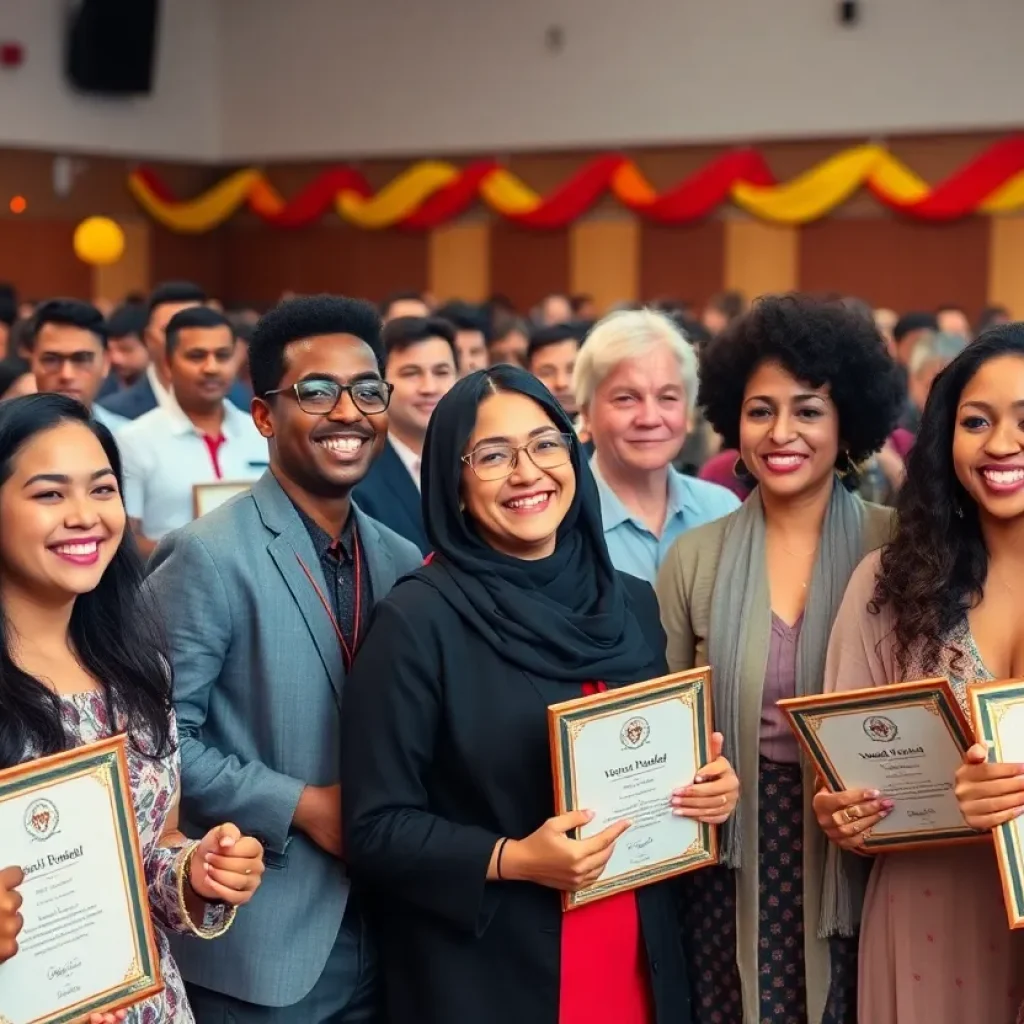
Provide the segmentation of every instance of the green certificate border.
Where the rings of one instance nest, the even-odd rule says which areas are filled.
[[[136,953],[135,970],[117,987],[92,995],[58,1012],[36,1019],[30,1024],[72,1024],[91,1013],[110,1012],[132,1005],[163,989],[158,950],[156,946],[129,779],[124,734],[50,757],[19,765],[0,773],[0,802],[86,775],[101,775],[110,795]],[[0,1024],[7,1022],[0,1005]]]
[[[999,763],[1004,760],[999,724],[1006,710],[1016,704],[1024,703],[1024,681],[1015,680],[986,684],[972,688],[971,696],[975,725],[979,740],[984,740],[988,745],[988,763]],[[1008,920],[1011,929],[1024,928],[1024,852],[1013,819],[992,830],[1003,888]]]
[[[899,684],[854,691],[780,701],[779,705],[789,718],[792,729],[818,772],[834,793],[848,788],[817,736],[814,720],[838,714],[878,713],[890,709],[931,703],[963,753],[975,741],[947,680],[942,679],[917,683]],[[980,834],[965,824],[961,827],[931,830],[915,830],[878,837],[866,836],[863,845],[864,851],[881,851],[911,848],[926,844],[978,841]]]
[[[639,710],[675,697],[693,707],[696,726],[695,735],[679,737],[681,743],[693,743],[697,768],[708,763],[712,728],[710,669],[705,668],[619,688],[549,707],[550,733],[555,784],[556,814],[576,810],[572,760],[572,734],[581,726],[594,719],[635,709]],[[698,821],[698,840],[680,856],[632,871],[605,882],[600,880],[585,889],[572,893],[563,893],[563,909],[570,910],[620,891],[625,891],[716,863],[718,858],[717,827]],[[579,839],[579,828],[569,834],[574,838]]]

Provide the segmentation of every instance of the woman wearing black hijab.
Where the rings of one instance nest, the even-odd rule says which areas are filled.
[[[521,369],[503,366],[469,375],[440,401],[427,434],[423,467],[423,504],[433,559],[397,585],[379,606],[344,691],[342,779],[346,862],[364,897],[380,947],[388,1024],[596,1024],[689,1024],[691,1008],[671,882],[608,898],[562,915],[558,890],[579,889],[598,878],[627,823],[617,823],[589,840],[572,840],[564,833],[590,820],[585,811],[554,818],[546,708],[555,702],[665,674],[664,639],[653,590],[644,582],[614,571],[604,544],[597,489],[564,413],[545,387]],[[700,772],[705,781],[673,800],[677,812],[718,822],[731,812],[739,787],[727,762],[718,759]]]

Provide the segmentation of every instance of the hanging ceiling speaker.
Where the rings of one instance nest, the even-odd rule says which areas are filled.
[[[82,92],[118,96],[148,94],[152,90],[158,19],[159,0],[79,0],[70,11],[66,45],[66,74],[72,86]]]

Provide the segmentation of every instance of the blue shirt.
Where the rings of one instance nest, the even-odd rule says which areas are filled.
[[[739,498],[720,485],[683,475],[672,467],[668,467],[668,501],[664,526],[660,538],[654,535],[646,525],[630,513],[602,476],[595,459],[590,465],[599,489],[604,534],[614,568],[653,583],[661,564],[673,544],[685,531],[729,514],[740,506]]]

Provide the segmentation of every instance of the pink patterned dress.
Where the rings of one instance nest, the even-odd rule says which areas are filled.
[[[148,893],[165,988],[163,992],[129,1009],[126,1024],[194,1024],[181,976],[171,956],[165,930],[190,934],[190,929],[178,907],[176,876],[178,851],[158,845],[180,781],[180,763],[175,722],[171,716],[171,753],[165,759],[151,760],[128,748],[130,782],[148,885]],[[66,734],[79,746],[109,737],[113,733],[104,696],[99,692],[85,692],[62,696],[62,714]],[[227,908],[210,905],[200,926],[206,930],[215,930],[223,923]]]

